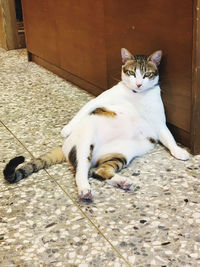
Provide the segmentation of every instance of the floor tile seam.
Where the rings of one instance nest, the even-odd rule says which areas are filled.
[[[10,188],[2,190],[0,190],[0,193],[4,193],[8,191],[18,190],[19,188],[17,184],[15,187]],[[8,183],[8,185],[9,185],[9,184]]]
[[[63,192],[72,202],[78,209],[81,213],[90,223],[103,238],[112,248],[118,255],[126,264],[127,266],[131,266],[131,265],[125,258],[121,253],[112,243],[112,241],[110,241],[92,220],[81,208],[71,196],[63,187],[62,185],[58,183],[56,179],[45,169],[46,172],[52,179],[56,184]]]
[[[93,226],[101,235],[112,248],[118,255],[127,265],[127,266],[131,266],[130,264],[123,256],[120,252],[112,243],[103,233],[87,215],[73,199],[69,193],[63,188],[49,172],[45,169],[44,170],[47,174],[56,184],[62,191],[72,202],[79,210],[82,214]],[[33,158],[35,158],[31,151],[27,148],[11,130],[0,120],[0,122],[6,129],[21,145],[31,156]],[[19,189],[20,190],[18,185],[17,184],[17,189]]]
[[[30,154],[32,158],[35,158],[31,151],[21,142],[23,141],[19,141],[21,140],[12,132],[13,131],[9,129],[1,119],[0,122],[12,136],[17,140],[26,151]]]

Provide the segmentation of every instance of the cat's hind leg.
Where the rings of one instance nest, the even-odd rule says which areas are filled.
[[[69,159],[72,163],[73,159],[73,153],[76,153],[76,172],[75,177],[78,190],[78,193],[81,199],[90,199],[90,201],[93,197],[93,194],[88,179],[88,174],[91,164],[92,153],[93,151],[94,145],[90,143],[87,144],[83,144],[73,148],[74,151],[76,148],[76,152],[70,151],[69,155]]]
[[[119,187],[126,190],[131,190],[133,185],[133,184],[132,180],[126,177],[124,177],[116,173],[120,171],[127,163],[127,159],[126,158],[123,154],[119,153],[108,153],[110,154],[106,154],[99,158],[99,159],[97,163],[97,167],[93,174],[93,177],[99,178],[107,180],[107,182],[113,186]]]
[[[143,140],[124,140],[118,139],[113,141],[101,148],[100,152],[96,156],[95,162],[97,167],[93,174],[94,177],[101,178],[105,180],[110,184],[114,186],[119,187],[126,190],[131,190],[133,186],[133,181],[129,178],[118,174],[119,171],[130,163],[131,160],[135,157],[140,156],[146,153],[155,146],[150,142],[148,138]]]
[[[81,199],[87,199],[91,200],[93,197],[92,191],[88,179],[88,173],[91,165],[92,155],[94,147],[93,141],[94,131],[92,124],[88,122],[90,121],[85,120],[84,126],[83,124],[82,126],[75,131],[66,139],[63,145],[63,152],[66,156],[66,157],[73,166],[75,170],[75,176],[76,184],[78,189],[78,193]]]

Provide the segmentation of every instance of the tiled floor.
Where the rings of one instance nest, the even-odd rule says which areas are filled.
[[[11,185],[5,182],[1,170],[0,177],[0,266],[109,266],[200,266],[200,156],[192,157],[188,162],[182,162],[173,158],[162,146],[158,145],[155,150],[144,157],[134,160],[128,169],[123,170],[124,175],[129,176],[134,182],[134,190],[126,192],[118,188],[114,188],[103,182],[90,178],[95,194],[94,202],[88,203],[79,200],[71,166],[66,163],[53,166],[47,171],[43,170],[16,184]],[[0,162],[0,169],[3,170],[6,162],[14,156],[23,155],[29,160],[32,155],[37,156],[60,144],[62,140],[60,133],[61,129],[72,117],[92,96],[73,85],[40,67],[27,61],[25,50],[9,51],[0,50],[0,149],[1,153]]]

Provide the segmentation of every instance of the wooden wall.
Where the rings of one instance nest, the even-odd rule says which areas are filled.
[[[25,47],[25,43],[24,40],[25,40],[23,32],[19,32],[18,29],[18,25],[16,17],[16,11],[15,0],[0,0],[0,46],[5,49],[7,50],[20,48]]]

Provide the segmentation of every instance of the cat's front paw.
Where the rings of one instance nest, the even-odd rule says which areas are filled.
[[[67,126],[64,126],[61,132],[61,136],[66,138],[67,137],[71,134],[71,127],[69,125],[65,125]]]
[[[91,190],[92,189],[86,188],[79,190],[79,197],[84,200],[92,200],[93,198],[93,194]]]
[[[176,158],[180,160],[181,160],[185,161],[189,159],[189,157],[190,157],[188,152],[184,149],[178,146],[176,148],[171,151],[171,154]]]

